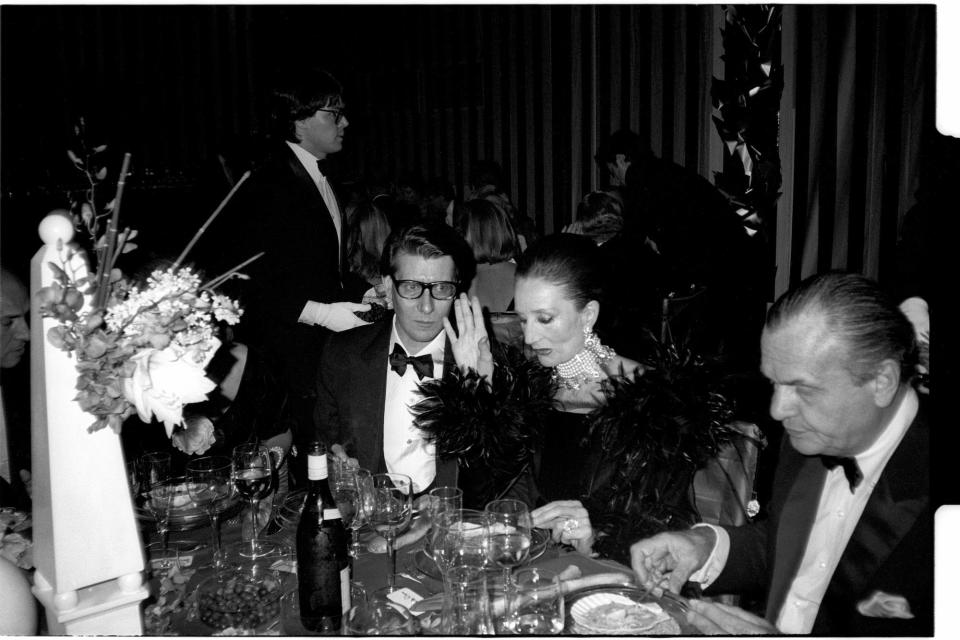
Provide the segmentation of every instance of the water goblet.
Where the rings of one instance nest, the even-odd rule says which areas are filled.
[[[169,526],[170,514],[175,498],[182,496],[186,491],[186,477],[167,477],[148,486],[144,493],[144,504],[153,516],[160,541],[161,551],[159,559],[155,564],[160,569],[162,574],[168,574],[173,565],[168,549]]]
[[[388,593],[396,591],[396,562],[395,543],[397,535],[403,532],[410,524],[412,516],[412,504],[413,486],[411,477],[401,474],[385,473],[372,475],[373,490],[370,510],[367,515],[370,525],[386,539],[388,561],[387,586],[384,591]]]
[[[336,491],[334,496],[341,511],[341,516],[351,531],[351,540],[348,552],[352,559],[359,557],[362,548],[359,539],[359,532],[368,519],[368,514],[371,510],[373,502],[373,489],[372,474],[368,469],[358,469],[353,472],[352,479],[352,487],[341,485]],[[340,506],[342,501],[352,513],[352,517],[348,520],[344,513],[344,508]],[[348,504],[352,499],[352,509]]]
[[[490,562],[502,568],[503,574],[504,596],[508,604],[512,602],[511,593],[513,589],[511,574],[512,569],[521,565],[527,558],[531,544],[532,520],[528,506],[522,501],[510,499],[490,501],[485,509],[490,518],[490,527],[488,553]]]
[[[237,491],[242,497],[246,498],[250,506],[252,515],[252,535],[249,544],[249,550],[254,557],[260,554],[258,515],[260,500],[268,495],[272,488],[272,476],[273,460],[268,448],[255,443],[245,443],[234,448],[232,460],[232,478]]]
[[[188,492],[194,503],[206,510],[211,522],[213,558],[213,566],[219,569],[225,564],[220,543],[219,512],[232,493],[231,470],[231,459],[225,456],[206,456],[188,462],[186,468]]]
[[[170,475],[171,463],[171,453],[162,451],[154,451],[143,454],[135,460],[133,470],[135,483],[142,497],[142,493],[148,490],[150,486],[166,479]]]
[[[462,489],[451,486],[438,486],[428,492],[429,500],[428,514],[432,523],[436,521],[441,514],[451,511],[458,510],[462,508],[463,493]]]

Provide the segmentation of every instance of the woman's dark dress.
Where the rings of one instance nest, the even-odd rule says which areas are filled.
[[[535,480],[539,495],[538,502],[547,503],[556,500],[581,499],[587,495],[595,457],[589,446],[584,446],[584,441],[588,433],[587,414],[574,413],[552,410],[545,422],[543,443],[535,464]]]

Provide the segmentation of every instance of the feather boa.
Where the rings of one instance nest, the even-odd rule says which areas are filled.
[[[611,377],[602,383],[606,402],[588,415],[590,449],[599,459],[585,504],[598,537],[593,549],[601,555],[629,563],[629,544],[668,529],[683,528],[699,520],[692,499],[692,476],[739,433],[727,425],[733,420],[733,403],[727,399],[726,378],[714,362],[703,360],[686,351],[657,343],[644,362],[644,375]],[[422,399],[414,408],[416,424],[436,446],[439,457],[455,457],[481,496],[476,503],[492,497],[525,471],[543,436],[545,419],[550,415],[557,389],[549,370],[525,359],[517,349],[498,354],[492,385],[474,372],[458,372],[422,385]]]
[[[645,373],[635,377],[612,377],[602,383],[607,402],[590,415],[590,436],[594,449],[603,452],[599,470],[603,477],[594,479],[586,506],[597,534],[594,550],[605,556],[628,562],[629,546],[637,540],[670,529],[686,528],[699,520],[692,498],[692,483],[695,472],[718,455],[720,449],[741,434],[730,426],[734,413],[725,386],[729,381],[716,362],[703,360],[690,352],[657,343],[653,351],[644,361]]]
[[[441,379],[424,382],[419,393],[423,399],[413,407],[416,424],[436,447],[438,458],[456,458],[461,468],[475,479],[488,476],[482,494],[489,498],[503,490],[525,470],[542,437],[542,421],[551,407],[556,389],[549,370],[527,359],[515,348],[497,349],[493,383],[481,378],[473,369],[464,374],[457,368]],[[482,496],[473,501],[483,501]]]

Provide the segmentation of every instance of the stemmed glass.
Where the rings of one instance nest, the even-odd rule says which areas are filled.
[[[485,511],[490,516],[490,527],[488,553],[489,560],[503,569],[504,591],[506,595],[512,589],[511,572],[512,568],[519,566],[527,559],[531,542],[532,520],[528,506],[523,502],[511,499],[493,500],[486,505]]]
[[[449,486],[439,486],[429,491],[429,503],[428,510],[431,521],[431,523],[436,522],[439,516],[444,513],[461,509],[462,505],[463,491],[457,487]]]
[[[206,456],[187,462],[186,469],[189,495],[195,504],[206,509],[211,522],[213,549],[213,566],[219,568],[223,563],[223,559],[220,542],[219,513],[222,506],[232,493],[231,470],[231,459],[225,456]]]
[[[439,514],[433,525],[431,537],[432,556],[442,575],[445,589],[450,590],[455,584],[460,585],[475,579],[484,572],[488,559],[489,513],[468,509],[454,509]]]
[[[134,462],[133,477],[132,483],[140,505],[152,514],[166,557],[166,535],[168,530],[169,516],[169,500],[164,505],[165,493],[162,489],[162,484],[170,475],[171,457],[169,452],[156,451],[143,454]],[[165,559],[161,561],[161,568],[167,569]]]
[[[359,557],[361,546],[359,540],[359,531],[367,520],[367,515],[372,509],[374,492],[371,471],[357,468],[348,476],[341,475],[334,492],[334,496],[344,522],[351,529],[351,541],[348,552],[353,559]],[[348,513],[352,515],[348,518]]]
[[[182,494],[185,490],[184,486],[186,481],[185,477],[167,477],[148,486],[144,492],[145,504],[153,516],[161,544],[162,553],[157,565],[166,574],[173,567],[168,550],[168,545],[170,512],[176,496]]]
[[[259,532],[258,519],[259,501],[270,493],[272,486],[272,472],[273,464],[270,452],[267,447],[254,443],[245,443],[234,448],[232,462],[233,467],[232,478],[239,494],[248,500],[252,513],[252,535],[249,544],[249,549],[253,558],[262,554],[258,538]]]
[[[411,477],[402,474],[385,473],[372,475],[373,491],[368,518],[371,526],[385,538],[388,558],[388,583],[385,591],[388,593],[396,591],[396,556],[394,547],[397,535],[406,529],[410,524],[412,516],[412,500],[413,490]]]

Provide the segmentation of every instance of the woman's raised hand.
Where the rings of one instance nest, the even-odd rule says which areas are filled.
[[[446,317],[443,321],[445,330],[449,339],[455,360],[461,371],[465,373],[470,369],[476,370],[480,376],[492,381],[493,367],[493,360],[488,337],[483,319],[482,309],[477,297],[468,298],[463,292],[454,302],[454,309],[457,326],[457,332]]]

